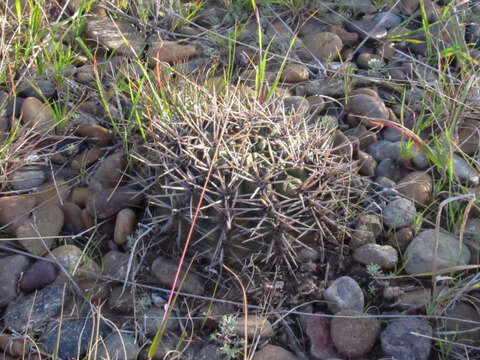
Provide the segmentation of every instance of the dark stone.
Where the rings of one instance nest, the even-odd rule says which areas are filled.
[[[5,312],[4,317],[4,323],[6,327],[21,333],[31,329],[35,332],[41,331],[41,326],[47,323],[53,317],[59,313],[63,305],[71,300],[72,296],[70,292],[62,286],[55,285],[44,288],[36,292],[26,296],[17,298],[17,300],[10,303]]]
[[[24,274],[22,279],[20,283],[20,289],[25,292],[30,292],[41,289],[55,281],[57,274],[56,270],[55,265],[47,261],[39,260],[32,264]]]
[[[50,80],[35,80],[31,81],[26,81],[21,83],[18,95],[24,98],[30,97],[34,97],[43,102],[45,97],[47,99],[52,99],[57,94],[56,86],[54,82]]]
[[[381,345],[385,354],[398,360],[409,360],[413,359],[420,360],[427,360],[429,357],[431,349],[431,344],[432,328],[426,320],[409,318],[409,319],[396,320],[390,323],[381,334]],[[423,335],[422,336],[411,334],[416,333]]]
[[[58,321],[54,321],[50,323],[46,332],[41,338],[39,342],[48,354],[53,354],[57,349],[57,340],[58,342],[58,357],[65,360],[70,359],[79,359],[85,353],[92,338],[92,334],[95,325],[90,317],[82,319],[64,319],[60,322]]]

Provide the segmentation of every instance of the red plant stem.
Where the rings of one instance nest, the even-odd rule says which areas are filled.
[[[367,120],[374,125],[391,127],[396,129],[400,131],[403,134],[411,139],[416,145],[420,150],[424,151],[424,144],[412,134],[401,127],[391,123],[381,122],[383,121],[378,121],[370,120],[371,119]]]

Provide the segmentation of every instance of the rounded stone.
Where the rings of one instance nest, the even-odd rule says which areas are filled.
[[[27,98],[32,97],[42,100],[43,98],[50,99],[56,95],[57,91],[55,83],[51,80],[47,79],[35,79],[22,82],[18,87],[18,95],[23,98]]]
[[[244,337],[245,322],[246,320],[247,334],[248,339],[252,340],[256,338],[267,339],[273,337],[273,330],[272,326],[270,322],[266,317],[254,315],[249,315],[245,321],[245,317],[239,317],[236,322],[235,333],[240,337]]]
[[[98,346],[97,359],[104,359],[127,360],[134,360],[139,352],[139,348],[135,340],[135,338],[128,334],[115,331],[109,335],[102,341],[99,342]]]
[[[291,63],[293,64],[288,64],[284,69],[281,76],[281,80],[288,83],[296,83],[308,80],[309,76],[309,74],[308,70],[304,65],[295,63]]]
[[[41,101],[34,97],[29,97],[24,100],[21,109],[21,115],[23,124],[34,129],[37,132],[42,133],[46,133],[52,130],[54,125],[54,118],[52,113],[47,105],[42,103]]]
[[[86,209],[89,215],[95,218],[104,219],[116,215],[121,209],[139,206],[144,200],[144,194],[139,192],[128,186],[120,186],[115,188],[109,188],[89,194],[89,195],[86,205]]]
[[[480,342],[480,329],[477,327],[480,322],[480,314],[476,308],[465,302],[458,302],[445,313],[446,320],[444,322],[445,330],[452,333],[451,340],[457,343],[473,346],[477,346]]]
[[[108,298],[108,306],[112,311],[124,314],[133,314],[135,310],[135,301],[136,297],[132,290],[128,287],[124,289],[122,284],[113,288]]]
[[[433,184],[433,180],[431,176],[424,172],[416,171],[407,175],[398,181],[397,191],[402,195],[407,198],[417,203],[424,205],[428,203],[432,200]]]
[[[134,210],[128,209],[123,209],[119,211],[116,217],[114,235],[114,240],[116,244],[121,245],[126,244],[129,236],[134,232],[136,224],[136,216]]]
[[[454,153],[452,157],[453,163],[453,173],[456,178],[464,185],[469,186],[477,186],[480,182],[480,178],[478,172],[471,166],[461,157],[455,154]]]
[[[429,159],[427,157],[422,151],[416,150],[418,151],[414,151],[411,161],[414,167],[419,170],[423,170],[427,169],[430,165]]]
[[[10,233],[14,233],[15,229],[27,218],[31,210],[35,207],[36,203],[35,197],[26,195],[17,195],[15,196],[5,196],[0,198],[0,226],[8,226],[6,230]]]
[[[296,360],[297,358],[295,355],[279,346],[272,345],[268,344],[254,354],[253,360]]]
[[[151,43],[148,50],[147,54],[148,62],[150,66],[154,66],[160,62],[173,63],[185,60],[197,54],[197,50],[196,47],[189,44],[183,45],[172,41],[168,41],[160,40]]]
[[[364,69],[374,69],[377,65],[375,64],[380,64],[380,66],[383,62],[380,56],[374,54],[366,53],[363,53],[359,54],[356,61],[359,68]]]
[[[323,97],[318,95],[314,95],[306,98],[309,103],[309,110],[312,115],[317,115],[321,113],[325,108],[325,101]]]
[[[62,205],[62,210],[64,214],[64,225],[66,230],[73,234],[78,234],[84,231],[85,227],[82,218],[82,211],[79,206],[72,202],[65,202],[63,206]]]
[[[9,178],[9,183],[13,189],[18,191],[31,189],[40,186],[44,183],[45,179],[45,174],[43,170],[37,167],[27,166],[15,171]]]
[[[51,253],[46,256],[47,259],[55,260],[60,265],[76,280],[96,278],[100,273],[100,267],[78,247],[74,245],[62,245],[52,250]],[[56,282],[63,283],[69,280],[60,268]]]
[[[27,293],[44,288],[46,286],[54,282],[57,276],[56,266],[50,262],[42,260],[38,260],[29,267],[25,272],[21,280],[20,284],[20,288],[23,292],[27,292]]]
[[[102,262],[103,266],[103,274],[117,280],[125,280],[127,277],[127,273],[130,256],[129,254],[120,252],[113,249],[103,256]],[[132,263],[132,268],[134,265]]]
[[[370,244],[366,244],[354,250],[353,256],[354,260],[364,265],[375,264],[385,269],[393,269],[398,262],[398,253],[392,246],[386,245]]]
[[[21,255],[13,255],[0,258],[0,307],[4,307],[17,296],[17,283],[22,273],[28,268],[29,262],[28,257]]]
[[[86,137],[90,141],[95,143],[99,146],[106,146],[113,138],[113,132],[106,128],[97,124],[88,123],[79,125],[75,132],[78,136],[82,137]]]
[[[158,256],[153,262],[151,268],[151,272],[160,283],[165,286],[172,288],[178,265],[179,264],[162,256]],[[182,291],[188,293],[199,295],[203,293],[203,283],[200,277],[193,272],[191,268],[187,273],[185,267],[180,273],[179,280],[176,289],[178,290],[179,283],[183,281],[182,287]]]
[[[414,318],[395,320],[389,323],[380,336],[382,349],[386,355],[398,360],[427,360],[430,356],[432,342],[431,337],[433,333],[432,328],[426,320]]]
[[[401,141],[403,136],[401,132],[398,129],[390,127],[385,127],[381,132],[382,139],[393,142]]]
[[[389,245],[393,247],[398,249],[403,252],[414,237],[415,233],[414,229],[410,227],[406,227],[397,230],[391,234],[387,241],[387,245]]]
[[[134,25],[123,20],[117,19],[113,21],[108,18],[101,18],[99,19],[93,19],[86,22],[84,33],[87,39],[93,39],[100,45],[102,45],[112,50],[116,50],[119,53],[131,56],[140,56],[143,48],[145,45],[145,37]]]
[[[81,153],[75,156],[71,159],[70,164],[71,169],[76,170],[85,169],[89,166],[96,162],[103,154],[103,150],[97,147],[93,147],[88,149]]]
[[[360,287],[356,281],[350,277],[346,276],[343,276],[336,279],[324,292],[324,298],[327,303],[328,308],[333,314],[340,312],[340,311],[349,309],[359,311],[363,311],[364,303],[364,296]]]
[[[48,204],[35,208],[33,211],[32,217],[24,222],[16,229],[15,234],[21,244],[32,254],[40,256],[46,253],[52,246],[57,236],[59,235],[64,223],[64,216],[63,212],[58,206],[53,203],[46,203]]]
[[[315,359],[321,359],[338,358],[338,354],[334,347],[330,334],[330,319],[322,313],[314,313],[310,315],[302,315],[301,320],[305,333],[310,341],[310,354]]]
[[[71,193],[71,202],[77,205],[82,208],[85,207],[90,191],[89,188],[85,187],[74,187]]]
[[[54,182],[47,183],[41,186],[34,194],[35,199],[37,205],[52,205],[61,206],[67,199],[70,194],[71,190],[70,184],[63,180],[58,180]]]
[[[110,155],[103,159],[99,167],[96,171],[94,175],[94,179],[98,181],[105,188],[117,187],[123,175],[126,170],[127,164],[127,158],[125,152],[117,152],[111,155]]]
[[[415,206],[412,201],[404,198],[396,198],[389,202],[383,211],[383,221],[385,225],[392,229],[396,229],[409,226],[413,224],[417,215],[416,211]]]
[[[92,319],[88,317],[84,319],[67,318],[60,321],[52,321],[47,327],[46,331],[39,340],[39,342],[47,354],[57,354],[60,359],[80,359],[87,350],[96,326]]]
[[[29,295],[20,297],[10,303],[5,311],[3,319],[6,327],[21,333],[27,330],[31,330],[34,332],[38,332],[42,329],[42,325],[46,324],[50,319],[60,313],[62,307],[70,301],[72,297],[71,293],[62,286],[56,285],[51,285]]]
[[[165,312],[163,308],[156,307],[152,307],[140,315],[138,315],[140,323],[138,324],[145,329],[146,334],[150,336],[154,336],[162,324],[163,317]],[[166,326],[165,331],[175,331],[179,327],[178,320],[169,317]]]
[[[307,99],[303,97],[299,96],[289,96],[285,98],[284,97],[283,101],[285,112],[285,114],[291,114],[289,113],[298,114],[304,114],[308,112],[310,105]]]
[[[339,36],[333,33],[327,32],[320,32],[320,33],[304,36],[302,39],[305,45],[313,54],[316,57],[321,61],[325,61],[329,59],[333,60],[337,59],[343,47],[343,43]]]
[[[385,159],[390,159],[395,160],[399,158],[401,148],[400,147],[398,142],[392,142],[384,140],[380,140],[376,142],[371,144],[367,148],[367,152],[372,156],[378,161],[381,161]]]
[[[430,272],[460,265],[465,265],[469,263],[471,255],[469,249],[463,243],[460,248],[459,239],[449,233],[440,232],[438,244],[436,262],[434,257],[436,244],[435,237],[435,229],[429,229],[421,232],[414,238],[408,246],[405,253],[406,260],[405,267],[406,272],[411,275]],[[435,267],[433,266],[435,262]]]
[[[350,248],[354,249],[358,248],[366,244],[371,243],[375,243],[375,236],[373,232],[368,230],[356,229],[351,233]]]
[[[350,114],[358,119],[368,128],[375,127],[379,125],[372,122],[378,121],[389,120],[389,112],[383,101],[378,97],[370,96],[362,93],[349,97],[348,109]]]
[[[383,11],[378,13],[377,13],[375,17],[374,18],[374,22],[376,22],[380,26],[385,28],[388,30],[397,26],[401,24],[402,22],[402,18],[397,14],[391,11]]]
[[[375,175],[375,171],[377,166],[377,163],[375,159],[371,155],[360,150],[357,153],[360,168],[359,171],[360,174],[365,176],[372,177]]]
[[[360,317],[363,316],[369,316],[361,312],[353,310],[344,310],[336,314],[339,317],[334,317],[331,321],[331,332],[332,340],[340,354],[351,357],[359,357],[368,354],[373,347],[379,335],[381,327],[379,321],[373,317]],[[342,317],[340,316],[350,316],[350,318]]]
[[[381,160],[378,164],[375,171],[375,177],[378,178],[387,178],[393,181],[399,180],[398,179],[398,174],[399,170],[396,161],[390,158],[386,158],[386,159]]]

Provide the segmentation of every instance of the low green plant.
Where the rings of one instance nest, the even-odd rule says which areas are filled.
[[[235,359],[241,354],[243,350],[243,339],[238,338],[236,331],[238,325],[238,321],[236,315],[230,314],[232,315],[224,315],[221,320],[219,326],[219,330],[211,334],[211,338],[217,342],[220,346],[220,351],[230,360]]]

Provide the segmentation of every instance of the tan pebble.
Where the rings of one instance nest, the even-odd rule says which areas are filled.
[[[268,344],[260,350],[255,353],[253,360],[296,360],[297,358],[295,355],[279,346],[272,345]]]
[[[357,43],[358,39],[358,34],[346,31],[344,28],[338,25],[330,25],[327,27],[327,31],[335,34],[340,37],[344,45],[351,46]]]
[[[42,103],[41,101],[34,97],[29,97],[24,100],[21,109],[21,114],[22,122],[27,126],[32,128],[36,131],[40,133],[48,132],[52,130],[54,126],[54,117],[47,104]]]
[[[371,155],[367,153],[362,151],[358,151],[357,155],[358,157],[360,169],[359,170],[360,174],[365,176],[372,177],[375,175],[375,170],[377,166],[377,162],[376,161]]]
[[[90,84],[95,83],[96,80],[93,68],[89,68],[88,66],[84,66],[83,69],[76,71],[75,75],[75,79],[79,82],[83,84]]]
[[[8,334],[0,334],[0,349],[3,349],[2,353],[5,352],[15,357],[22,357],[28,354],[31,348],[31,344],[26,338],[16,337],[12,335]]]
[[[127,158],[125,152],[117,152],[105,158],[101,163],[99,167],[95,172],[94,179],[98,181],[103,187],[108,188],[114,187],[118,185],[126,169],[127,165]]]
[[[32,254],[41,256],[47,252],[47,247],[50,248],[59,234],[64,224],[64,215],[62,210],[54,203],[51,203],[34,209],[32,216],[16,229],[15,233],[21,244]]]
[[[325,61],[329,59],[333,60],[337,59],[343,47],[343,43],[339,36],[333,33],[327,32],[322,32],[320,33],[304,36],[302,40],[308,49],[321,61]]]
[[[404,251],[408,245],[413,239],[415,235],[415,232],[413,228],[409,227],[405,227],[405,228],[398,229],[398,230],[392,233],[388,239],[386,244],[398,249],[402,251]]]
[[[288,64],[285,68],[281,75],[281,80],[285,82],[292,83],[296,83],[308,80],[309,76],[308,70],[304,65],[298,64]]]
[[[97,192],[90,195],[86,205],[86,208],[89,214],[93,217],[97,217],[100,219],[104,219],[117,214],[123,208],[139,206],[144,200],[144,195],[128,186],[120,186],[116,188],[108,188],[101,192]]]
[[[121,245],[125,244],[127,242],[128,236],[132,234],[134,230],[136,223],[136,216],[134,210],[128,209],[123,209],[117,214],[115,226],[114,236],[114,240],[116,244]]]
[[[397,189],[399,193],[416,203],[424,205],[431,201],[432,197],[433,189],[433,182],[432,177],[428,174],[424,172],[419,171],[415,171],[407,175],[400,180],[399,180]]]
[[[113,138],[113,132],[106,128],[97,124],[81,124],[75,131],[76,135],[88,138],[88,140],[95,142],[99,146],[104,146],[108,144]]]
[[[160,284],[169,287],[173,286],[173,284],[178,265],[178,263],[166,258],[162,256],[158,256],[153,262],[151,267],[151,271]],[[203,280],[190,269],[187,273],[186,268],[183,268],[180,274],[181,281],[177,283],[176,290],[182,281],[182,286],[181,291],[192,294],[199,295],[203,293]]]
[[[349,97],[349,101],[348,108],[350,112],[349,115],[359,120],[368,128],[375,127],[379,125],[371,121],[381,121],[389,119],[389,112],[383,101],[379,98],[375,96],[366,95],[365,93],[360,93]]]
[[[195,47],[191,45],[183,45],[170,41],[159,41],[150,45],[147,55],[149,62],[150,66],[155,66],[158,61],[163,62],[172,63],[184,60],[196,55],[197,51]]]
[[[310,105],[309,110],[312,114],[312,115],[316,115],[320,113],[324,110],[325,106],[325,101],[323,97],[318,95],[315,95],[307,97],[307,101],[308,101]]]
[[[82,217],[82,210],[79,206],[72,202],[65,202],[62,208],[65,218],[65,226],[74,234],[80,233],[85,230],[85,226]]]
[[[87,229],[91,228],[95,226],[95,222],[86,209],[83,209],[81,214],[83,223],[84,225]]]
[[[27,218],[31,210],[35,207],[36,203],[35,197],[27,195],[18,195],[14,196],[6,196],[0,198],[0,225],[3,226],[8,225],[7,230],[10,234],[14,233],[16,228]]]
[[[71,202],[77,205],[82,208],[85,207],[88,196],[90,192],[90,190],[86,187],[74,187],[71,193]]]
[[[84,279],[89,279],[96,278],[101,273],[99,265],[84,253],[86,252],[74,245],[62,245],[52,250],[51,254],[45,255],[46,259],[56,260],[75,280]],[[63,271],[59,271],[59,274],[55,283],[61,283],[67,281],[68,278]]]
[[[353,310],[343,310],[336,314],[338,317],[332,318],[330,327],[332,340],[339,353],[351,357],[360,357],[366,355],[373,347],[380,333],[381,328],[380,323],[375,317],[361,317],[366,315],[361,312]],[[351,316],[351,318],[343,317],[341,316]]]
[[[247,326],[247,337],[251,340],[255,338],[259,337],[263,339],[271,338],[273,335],[273,330],[272,326],[270,322],[266,317],[254,315],[249,315],[246,320]],[[242,337],[244,336],[245,322],[245,317],[240,317],[237,321],[236,327],[235,329],[237,336]]]
[[[380,56],[374,54],[366,53],[361,53],[357,58],[357,64],[360,69],[369,69],[373,68],[375,63],[382,63],[382,60]]]
[[[71,189],[67,182],[62,180],[58,180],[54,183],[49,183],[45,184],[38,189],[39,190],[32,195],[35,196],[37,206],[46,204],[48,202],[53,202],[59,206],[63,204],[66,200],[70,194]]]
[[[75,170],[79,170],[83,168],[85,168],[97,161],[103,154],[103,150],[97,147],[94,147],[87,150],[82,153],[77,155],[72,159],[70,163],[70,167]]]

